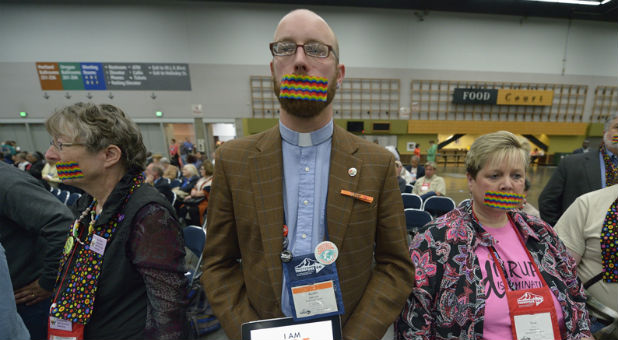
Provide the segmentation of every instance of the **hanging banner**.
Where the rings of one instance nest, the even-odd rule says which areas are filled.
[[[163,91],[167,90],[174,91],[191,91],[191,85],[188,64],[154,63],[120,63],[72,62],[36,62],[36,68],[42,90],[122,90]]]

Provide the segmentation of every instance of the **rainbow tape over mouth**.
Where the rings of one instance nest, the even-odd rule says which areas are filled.
[[[484,197],[484,205],[491,207],[506,210],[516,209],[520,207],[524,199],[524,195],[511,192],[487,191]]]
[[[283,76],[281,83],[279,98],[306,100],[325,102],[327,101],[327,95],[328,81],[326,78],[301,75],[288,74]]]
[[[612,143],[614,144],[618,144],[618,135],[613,135],[612,138]]]
[[[84,176],[82,170],[79,166],[77,162],[71,161],[67,162],[57,162],[56,167],[59,179],[64,180],[81,178]]]

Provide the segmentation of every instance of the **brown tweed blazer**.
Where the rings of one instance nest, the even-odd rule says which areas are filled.
[[[279,254],[282,250],[283,200],[282,188],[283,174],[281,138],[278,125],[262,133],[226,143],[216,152],[215,172],[209,201],[207,242],[205,247],[202,282],[214,312],[231,339],[240,339],[240,325],[249,321],[281,317],[282,265]],[[386,149],[353,135],[335,125],[333,134],[326,214],[329,238],[339,247],[340,255],[336,262],[341,284],[345,313],[342,317],[344,339],[380,339],[388,327],[399,315],[413,286],[413,269],[407,248],[405,221],[401,196],[395,175],[394,158]],[[371,204],[340,194],[342,189],[375,197]],[[348,174],[349,168],[356,168],[358,172],[355,177]]]

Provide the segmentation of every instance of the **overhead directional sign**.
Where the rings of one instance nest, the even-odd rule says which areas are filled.
[[[134,90],[163,91],[167,90],[174,91],[191,91],[191,85],[188,64],[158,63],[132,63],[60,62],[36,62],[36,68],[42,90]]]

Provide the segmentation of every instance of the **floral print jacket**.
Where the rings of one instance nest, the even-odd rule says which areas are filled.
[[[395,326],[398,340],[419,339],[482,339],[486,295],[480,265],[475,253],[476,247],[494,245],[495,240],[472,217],[470,202],[431,222],[422,228],[410,244],[410,253],[415,269],[415,286]],[[526,245],[549,287],[559,301],[563,311],[566,333],[561,338],[566,339],[579,339],[583,337],[590,337],[588,312],[585,303],[586,299],[582,284],[576,275],[575,262],[552,228],[540,219],[515,211],[508,211],[511,219],[521,234]]]

